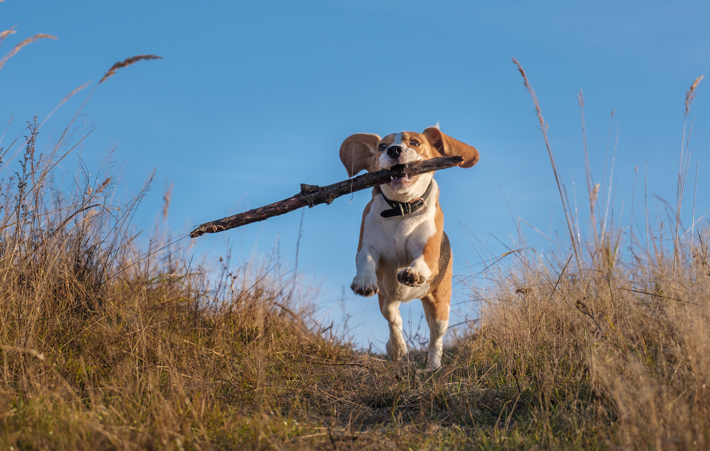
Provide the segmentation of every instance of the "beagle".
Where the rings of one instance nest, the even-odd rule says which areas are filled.
[[[391,359],[396,360],[406,354],[407,349],[403,334],[399,304],[417,298],[421,299],[430,332],[430,341],[427,354],[427,369],[440,368],[443,351],[443,337],[448,327],[452,284],[452,254],[448,238],[443,229],[444,217],[438,201],[439,189],[431,171],[417,176],[397,178],[372,190],[372,198],[363,211],[356,263],[357,273],[350,287],[356,294],[368,297],[378,293],[380,310],[389,324],[390,336],[386,349]],[[393,166],[436,157],[459,155],[465,160],[460,167],[469,168],[476,164],[479,158],[478,150],[444,134],[436,127],[429,127],[421,133],[405,132],[387,135],[383,138],[373,134],[355,134],[345,139],[340,149],[340,158],[350,177],[363,170],[373,172]]]

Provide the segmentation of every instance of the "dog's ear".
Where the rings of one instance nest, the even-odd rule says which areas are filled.
[[[476,148],[467,144],[461,142],[444,134],[436,127],[429,127],[422,132],[426,137],[433,148],[444,156],[461,156],[464,160],[460,167],[465,168],[470,168],[478,162],[479,158],[479,153]]]
[[[370,172],[375,172],[379,170],[377,143],[380,139],[379,135],[361,133],[352,135],[343,142],[340,149],[340,158],[347,171],[349,178],[363,170]]]

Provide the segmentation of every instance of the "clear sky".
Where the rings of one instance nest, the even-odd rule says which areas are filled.
[[[124,169],[126,197],[155,167],[157,181],[135,219],[137,229],[152,229],[160,210],[165,186],[174,183],[169,223],[175,233],[186,233],[195,225],[296,194],[300,183],[327,184],[347,177],[337,155],[342,140],[357,131],[384,135],[405,130],[419,131],[438,122],[444,132],[479,149],[481,162],[473,169],[450,169],[437,174],[448,233],[454,250],[454,272],[465,281],[485,267],[480,261],[517,246],[515,218],[522,218],[546,235],[566,234],[557,190],[531,101],[511,58],[521,61],[538,95],[561,175],[571,198],[582,204],[586,196],[581,126],[577,93],[584,89],[587,136],[595,181],[603,182],[608,135],[618,140],[614,170],[615,213],[628,228],[635,167],[640,167],[635,209],[639,215],[644,163],[648,165],[649,209],[659,210],[652,193],[674,202],[682,134],[685,92],[696,77],[710,73],[710,4],[706,1],[491,2],[366,0],[334,1],[56,1],[8,0],[0,3],[0,31],[15,25],[17,33],[3,42],[2,55],[30,34],[47,33],[60,38],[32,43],[7,62],[0,73],[0,123],[15,118],[7,135],[13,135],[36,113],[42,119],[71,91],[90,79],[96,83],[111,64],[136,54],[157,54],[165,58],[124,69],[99,87],[84,109],[79,124],[94,131],[81,152],[85,161],[94,168],[107,149],[118,142],[117,156]],[[350,292],[361,212],[371,195],[362,193],[305,211],[299,259],[303,282],[321,289],[312,299],[337,321],[348,313],[355,341],[383,348],[388,330],[373,298],[356,297]],[[198,239],[191,252],[220,256],[229,240],[240,259],[271,252],[276,242],[283,260],[294,262],[301,216],[298,212],[232,231]],[[689,119],[697,117],[691,143],[693,166],[699,162],[698,216],[710,209],[709,99],[707,80],[700,85]],[[84,99],[89,89],[68,101],[43,127],[45,143],[57,137]],[[540,252],[555,245],[523,223],[523,230]],[[453,301],[458,315],[473,314],[461,284]],[[416,329],[421,309],[417,300],[411,315]],[[63,165],[73,171],[76,159]]]

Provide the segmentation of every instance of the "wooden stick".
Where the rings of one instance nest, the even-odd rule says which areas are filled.
[[[216,233],[287,213],[306,206],[312,207],[321,203],[329,204],[338,197],[375,186],[390,182],[394,178],[405,176],[413,176],[433,171],[457,166],[463,162],[463,158],[458,156],[442,157],[419,161],[403,165],[396,165],[391,168],[361,175],[356,177],[333,184],[321,187],[316,185],[301,184],[301,192],[287,199],[231,216],[202,224],[190,233],[190,237],[195,238],[207,233]]]

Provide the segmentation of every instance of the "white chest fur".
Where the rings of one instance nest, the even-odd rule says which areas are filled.
[[[409,301],[426,295],[430,288],[428,283],[418,287],[411,287],[404,285],[397,280],[397,274],[412,263],[416,256],[421,255],[427,242],[436,233],[435,217],[439,192],[437,183],[432,180],[432,191],[422,208],[411,214],[386,218],[381,216],[381,212],[391,208],[380,194],[373,199],[370,211],[364,220],[363,240],[361,249],[358,255],[358,274],[362,270],[367,271],[366,267],[360,265],[360,254],[369,254],[373,259],[377,267],[376,271],[377,285],[381,294],[387,298],[400,301]],[[428,280],[431,272],[427,266],[420,270]]]

